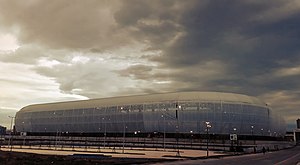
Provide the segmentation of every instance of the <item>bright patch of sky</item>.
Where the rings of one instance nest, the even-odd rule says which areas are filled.
[[[56,65],[60,64],[62,63],[56,60],[50,60],[46,58],[41,58],[38,62],[38,66],[46,67],[50,67],[51,68],[55,66]]]
[[[1,34],[0,32],[0,51],[13,51],[17,49],[18,47],[19,49],[19,46],[17,40],[15,36],[11,34]]]
[[[60,92],[59,86],[53,79],[39,75],[32,70],[30,65],[5,63],[0,62],[0,68],[1,66],[0,75],[0,86],[5,86],[5,88],[1,88],[0,99],[1,108],[9,110],[14,109],[20,109],[25,105],[37,103],[59,101],[65,100],[84,99],[88,98],[83,96],[72,94],[65,94]],[[2,108],[4,107],[10,107],[8,108]],[[17,102],[14,100],[18,100]]]

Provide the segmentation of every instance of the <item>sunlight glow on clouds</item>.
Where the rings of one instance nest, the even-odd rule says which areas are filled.
[[[74,57],[73,57],[71,62],[74,63],[79,63],[80,62],[81,63],[85,63],[89,62],[90,58],[82,56],[76,56]]]
[[[1,88],[0,98],[1,98],[0,102],[3,107],[10,107],[14,109],[18,109],[22,108],[25,104],[33,103],[52,102],[56,100],[64,100],[83,99],[87,99],[84,96],[67,94],[62,94],[59,89],[57,83],[47,77],[42,76],[37,74],[32,70],[30,65],[18,64],[9,64],[0,62],[1,69],[0,74],[0,86],[5,86],[5,88]]]
[[[46,58],[41,58],[38,62],[38,66],[45,67],[50,67],[51,68],[57,65],[61,64],[62,63],[56,60],[49,60]]]
[[[296,66],[298,67],[284,68],[279,70],[275,72],[275,75],[282,77],[289,76],[300,76],[300,66]]]
[[[11,34],[1,34],[0,32],[0,51],[13,51],[19,48],[18,41],[17,43],[17,38]]]

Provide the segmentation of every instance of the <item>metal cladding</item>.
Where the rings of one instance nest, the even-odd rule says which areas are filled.
[[[125,132],[141,132],[145,133],[158,132],[174,133],[178,131],[181,133],[205,133],[206,127],[206,122],[209,122],[211,126],[209,132],[215,134],[226,134],[235,133],[248,135],[250,134],[268,136],[276,136],[283,135],[285,131],[285,124],[282,118],[274,113],[271,108],[257,98],[239,94],[212,92],[178,92],[174,93],[169,93],[145,95],[129,96],[107,98],[43,104],[30,105],[21,109],[16,115],[16,130],[20,132],[65,132],[88,133],[101,133],[105,132],[120,133],[126,128]]]

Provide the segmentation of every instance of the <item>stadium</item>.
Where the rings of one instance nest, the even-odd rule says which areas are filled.
[[[284,135],[285,131],[285,124],[282,118],[272,111],[271,107],[262,101],[254,97],[238,94],[214,92],[177,92],[175,93],[151,94],[147,95],[127,96],[76,101],[30,105],[23,108],[17,112],[15,120],[15,127],[17,132],[24,132],[34,134],[42,134],[62,132],[82,134],[113,133],[153,133],[157,132],[169,134],[179,133],[182,134],[206,134],[209,129],[209,134],[218,135],[226,135],[234,133],[240,135],[269,136],[274,137]]]

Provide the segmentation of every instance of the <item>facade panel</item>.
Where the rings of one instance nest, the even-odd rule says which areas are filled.
[[[107,104],[103,104],[103,100],[81,101],[86,107],[80,105],[80,101],[74,102],[55,103],[29,106],[24,108],[17,113],[16,118],[16,129],[20,132],[64,132],[87,133],[116,133],[129,132],[133,132],[138,131],[144,133],[160,132],[173,133],[177,131],[181,133],[205,133],[206,127],[205,121],[209,121],[212,127],[209,131],[214,134],[225,134],[236,133],[246,135],[250,135],[277,136],[285,132],[285,127],[284,122],[281,117],[277,115],[265,104],[252,97],[243,95],[233,94],[226,94],[232,98],[232,100],[228,100],[225,93],[220,93],[220,97],[210,97],[219,93],[197,92],[185,92],[183,93],[162,94],[147,96],[139,96],[123,97],[130,101],[123,101],[121,97],[117,98],[106,99],[105,103],[109,101],[111,105]],[[139,97],[152,98],[151,101]],[[114,101],[118,102],[122,102],[122,104],[115,104]],[[211,96],[206,99],[205,94]]]

